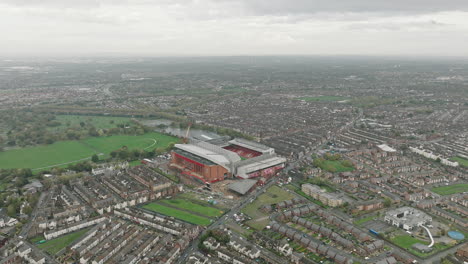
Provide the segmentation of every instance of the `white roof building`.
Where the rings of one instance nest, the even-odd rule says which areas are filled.
[[[388,152],[396,152],[396,149],[392,148],[386,144],[383,144],[376,146],[383,151]]]

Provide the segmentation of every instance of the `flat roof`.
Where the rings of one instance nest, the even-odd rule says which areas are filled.
[[[276,156],[263,160],[254,162],[243,166],[239,166],[237,169],[238,176],[245,178],[247,177],[246,173],[249,173],[263,169],[278,165],[286,162],[286,159],[281,157]]]
[[[234,191],[242,195],[243,195],[249,191],[257,182],[257,180],[247,179],[243,180],[237,181],[228,186],[229,189]]]
[[[382,150],[388,152],[396,152],[396,149],[392,148],[389,146],[385,144],[382,144],[377,146],[378,147]]]

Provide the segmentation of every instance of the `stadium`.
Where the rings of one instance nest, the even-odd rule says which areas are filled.
[[[172,153],[171,167],[179,170],[184,174],[194,177],[205,183],[211,183],[234,177],[246,179],[261,177],[268,178],[274,175],[285,166],[286,159],[276,155],[274,149],[258,143],[238,138],[231,140],[223,138],[212,140],[204,141],[188,144],[176,144]]]

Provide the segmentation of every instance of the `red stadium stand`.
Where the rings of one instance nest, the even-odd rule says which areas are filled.
[[[262,155],[262,153],[257,151],[253,150],[243,147],[235,145],[230,145],[228,146],[223,148],[225,149],[236,153],[240,156],[247,159],[255,157]]]

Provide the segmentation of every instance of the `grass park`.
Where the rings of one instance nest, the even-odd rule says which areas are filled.
[[[468,167],[468,160],[460,157],[454,157],[449,160],[454,161],[455,161],[459,163],[461,166]]]
[[[349,99],[349,98],[338,96],[317,96],[313,97],[302,97],[298,99],[308,102],[325,102],[340,101]]]
[[[435,187],[430,190],[440,195],[448,195],[465,192],[468,192],[468,184],[464,183],[460,184],[456,184],[444,186],[436,187]]]
[[[181,199],[167,199],[165,200],[161,200],[161,203],[174,207],[185,210],[196,212],[203,215],[210,217],[218,217],[225,213],[223,211],[215,208],[202,205],[189,201]]]
[[[143,208],[154,212],[173,217],[196,225],[206,226],[210,224],[211,220],[206,217],[201,216],[187,210],[183,210],[167,206],[157,203],[151,203],[144,205]]]
[[[51,255],[55,255],[57,253],[61,250],[65,248],[81,237],[89,230],[89,228],[85,228],[85,229],[80,230],[61,236],[47,241],[41,244],[37,244],[37,247],[45,251]],[[40,237],[32,238],[31,241],[32,243],[36,243],[44,239],[41,235]]]
[[[0,153],[0,169],[17,168],[30,168],[34,170],[38,170],[56,167],[65,166],[71,163],[75,163],[90,159],[93,154],[100,154],[105,157],[108,157],[111,151],[116,150],[126,145],[130,149],[143,149],[150,151],[156,148],[163,148],[172,143],[177,143],[179,139],[174,137],[155,132],[151,132],[143,135],[119,135],[99,137],[92,137],[77,141],[61,141],[48,145],[44,145],[7,150]]]
[[[292,200],[295,196],[277,186],[271,186],[267,191],[259,196],[251,203],[242,209],[242,212],[252,218],[251,220],[247,221],[247,225],[257,230],[261,230],[267,226],[269,222],[268,214],[263,213],[259,210],[263,205],[274,204],[278,203],[285,200]]]
[[[323,162],[323,166],[322,169],[323,169],[330,172],[342,172],[353,171],[354,169],[354,167],[350,166],[346,166],[344,162],[339,160],[326,160]]]

